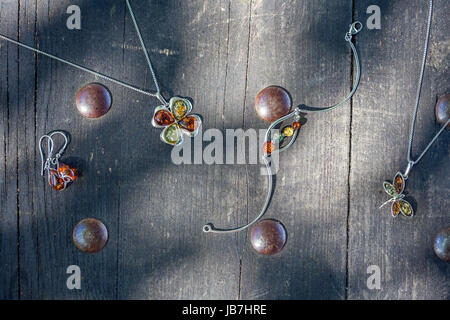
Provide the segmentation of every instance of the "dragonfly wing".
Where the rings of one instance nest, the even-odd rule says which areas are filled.
[[[395,197],[394,198],[398,196],[398,193],[396,191],[394,185],[387,181],[386,180],[383,184],[384,189],[386,193],[390,195],[391,197]]]
[[[400,210],[400,211],[404,216],[408,217],[412,217],[414,214],[414,213],[413,209],[411,205],[408,201],[401,199],[399,201],[398,199]]]
[[[401,208],[399,201],[395,200],[396,201],[393,201],[391,208],[391,212],[393,217],[397,217],[400,212]]]
[[[405,180],[403,176],[400,172],[399,172],[398,171],[394,178],[393,182],[393,186],[397,194],[401,194],[404,190],[405,186]]]

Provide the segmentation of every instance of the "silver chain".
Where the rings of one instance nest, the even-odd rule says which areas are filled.
[[[127,5],[138,36],[154,81],[156,89],[156,92],[152,92],[146,91],[124,82],[85,67],[70,61],[63,59],[51,54],[25,44],[15,40],[7,36],[0,34],[0,39],[7,41],[19,46],[37,53],[55,60],[96,76],[100,78],[114,83],[129,89],[133,90],[142,94],[154,97],[164,104],[167,104],[166,100],[163,97],[160,92],[160,88],[154,71],[140,32],[132,10],[128,0],[126,0]]]
[[[146,47],[144,42],[138,25],[131,6],[129,0],[125,0],[133,23],[140,42],[142,48],[149,68],[152,76],[152,78],[156,88],[156,92],[155,96],[164,104],[167,104],[166,100],[165,100],[161,94],[159,85],[155,72]]]
[[[424,72],[426,64],[430,35],[432,19],[433,7],[433,0],[429,0],[429,11],[428,15],[426,37],[420,74],[418,86],[417,91],[416,99],[411,126],[409,141],[408,153],[407,155],[408,167],[407,171],[405,175],[407,176],[413,165],[417,164],[422,158],[450,122],[450,119],[446,122],[421,153],[416,160],[412,160],[412,149],[414,133],[415,125],[416,122],[423,82]]]
[[[342,101],[334,105],[326,107],[306,107],[308,108],[297,107],[296,110],[307,113],[316,113],[328,111],[335,109],[341,106],[351,99],[357,90],[360,82],[361,72],[359,57],[356,49],[352,41],[352,37],[357,34],[362,30],[363,26],[362,22],[356,21],[350,25],[350,30],[345,34],[345,39],[349,44],[351,48],[355,62],[356,68],[356,75],[352,90]]]
[[[298,107],[294,109],[291,113],[273,122],[268,129],[265,136],[265,142],[269,141],[270,134],[273,128],[280,123],[294,117],[299,117],[300,113],[304,111],[307,112],[322,112],[337,108],[345,103],[353,96],[357,89],[360,81],[360,63],[356,48],[355,47],[352,42],[352,36],[357,34],[362,30],[363,26],[361,22],[358,21],[351,24],[349,31],[345,34],[345,39],[350,45],[354,55],[357,73],[355,82],[351,91],[345,99],[337,104],[327,107],[314,108],[314,110],[305,110]],[[213,223],[208,223],[203,226],[203,232],[208,233],[219,233],[223,234],[228,233],[233,233],[242,231],[257,223],[264,215],[268,209],[273,192],[273,179],[272,175],[275,175],[271,169],[270,155],[266,155],[262,158],[266,166],[267,172],[268,189],[267,192],[266,199],[257,217],[256,217],[250,222],[242,226],[233,228],[217,228]],[[296,130],[289,143],[285,146],[280,148],[279,152],[284,151],[292,145],[298,136],[298,130]]]

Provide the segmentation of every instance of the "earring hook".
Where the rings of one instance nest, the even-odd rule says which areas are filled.
[[[41,173],[42,177],[44,175],[44,171],[48,169],[50,166],[52,158],[52,154],[54,145],[54,142],[52,138],[48,135],[44,135],[40,138],[39,143],[39,147],[41,159]],[[48,139],[47,150],[47,158],[44,162],[44,152],[42,146],[42,142],[44,139]]]
[[[62,155],[67,147],[67,146],[69,142],[67,135],[64,132],[60,131],[54,131],[49,135],[51,139],[55,134],[59,134],[63,136],[65,141],[63,146],[62,147],[55,156],[58,160]],[[54,143],[53,139],[52,140]]]
[[[61,157],[67,146],[69,141],[67,136],[64,132],[60,131],[54,131],[54,132],[42,136],[39,141],[39,147],[41,159],[41,174],[43,177],[45,170],[49,169],[53,165],[58,165],[58,161],[60,157]],[[63,136],[65,141],[61,149],[56,153],[53,158],[53,151],[55,144],[53,137],[55,134],[59,134]],[[42,143],[44,139],[48,139],[47,146],[47,157],[44,161],[44,153]]]

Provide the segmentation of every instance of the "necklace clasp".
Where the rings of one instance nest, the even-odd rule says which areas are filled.
[[[350,41],[352,38],[352,36],[358,34],[363,28],[363,24],[359,21],[357,21],[349,25],[350,28],[348,32],[347,32],[345,37],[346,41]]]
[[[360,21],[356,21],[350,25],[349,33],[352,35],[356,35],[357,34],[363,29],[363,25]]]

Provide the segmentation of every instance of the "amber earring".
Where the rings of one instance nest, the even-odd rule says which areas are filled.
[[[61,131],[55,131],[41,137],[39,141],[39,146],[41,158],[41,174],[43,177],[47,170],[48,182],[52,188],[58,191],[63,190],[78,177],[77,170],[61,162],[60,159],[66,148],[69,142],[67,135]],[[59,134],[64,138],[64,144],[60,150],[54,155],[53,154],[55,143],[53,136]],[[47,157],[44,161],[44,153],[42,143],[47,138]]]

